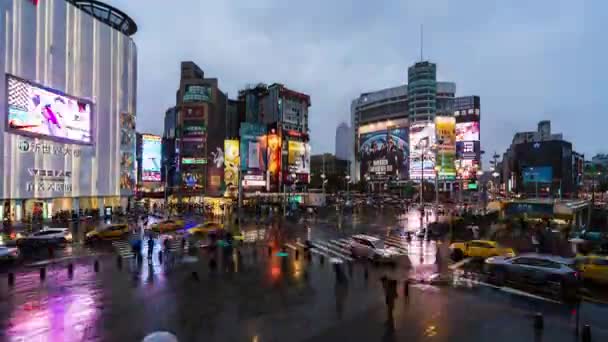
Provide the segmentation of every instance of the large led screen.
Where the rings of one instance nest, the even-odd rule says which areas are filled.
[[[423,175],[425,179],[434,179],[435,175],[435,153],[431,148],[435,143],[435,123],[424,123],[422,124],[414,124],[410,126],[409,135],[410,162],[409,171],[410,179],[421,179]]]
[[[161,139],[159,136],[143,134],[142,137],[142,180],[146,182],[161,182]]]
[[[92,103],[66,95],[59,91],[44,87],[31,82],[20,79],[11,75],[7,75],[7,129],[18,134],[40,137],[46,137],[60,141],[87,144],[91,144]]]
[[[408,128],[392,128],[388,130],[382,130],[361,134],[359,138],[360,144],[361,174],[376,179],[380,179],[394,176],[400,179],[404,179],[408,177],[409,153],[409,149]]]
[[[240,148],[241,170],[246,171],[251,169],[264,171],[266,163],[265,161],[266,157],[266,152],[262,147],[266,145],[261,143],[261,140],[266,140],[266,126],[261,124],[257,124],[245,122],[241,122],[241,126],[239,130],[240,138]]]
[[[437,141],[437,158],[436,162],[438,167],[438,175],[439,179],[454,179],[456,175],[455,163],[456,157],[456,152],[455,119],[452,117],[436,117],[435,121]]]
[[[480,129],[479,122],[464,122],[456,124],[456,141],[480,141]]]
[[[551,183],[553,178],[552,177],[552,167],[548,166],[536,166],[534,167],[524,167],[522,170],[523,180],[524,184],[535,183]]]
[[[310,145],[303,142],[295,141],[288,141],[288,161],[289,171],[293,173],[300,174],[310,174]]]

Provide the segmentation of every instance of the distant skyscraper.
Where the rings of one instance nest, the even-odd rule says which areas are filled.
[[[346,122],[340,123],[336,129],[335,142],[335,156],[339,159],[346,160],[350,161],[353,149],[353,134],[350,127]]]

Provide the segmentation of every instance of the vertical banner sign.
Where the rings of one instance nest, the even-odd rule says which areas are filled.
[[[444,117],[438,116],[435,120],[437,143],[436,163],[438,167],[438,178],[444,180],[451,180],[455,179],[456,173],[455,165],[456,153],[456,132],[455,128],[456,124],[454,117]]]
[[[282,147],[281,137],[276,134],[269,134],[267,140],[267,155],[268,169],[270,180],[270,185],[272,190],[278,190],[279,180],[281,168],[281,145]]]
[[[224,179],[226,187],[233,186],[238,186],[239,176],[239,167],[240,163],[239,152],[239,140],[224,140]]]
[[[135,185],[135,150],[136,146],[135,141],[135,116],[129,113],[121,113],[120,118],[121,142],[120,149],[121,153],[120,174],[120,189],[122,195],[130,195],[134,189]]]

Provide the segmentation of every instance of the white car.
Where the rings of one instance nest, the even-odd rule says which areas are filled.
[[[19,249],[15,247],[12,247],[0,246],[0,261],[13,261],[19,258]]]
[[[37,232],[27,236],[17,239],[17,246],[32,246],[45,245],[67,243],[72,242],[72,235],[68,228],[50,228],[46,227],[41,230]]]
[[[394,262],[395,257],[399,255],[398,251],[391,247],[385,248],[383,241],[378,238],[367,235],[359,234],[351,237],[350,249],[353,256],[359,258],[367,258],[374,261],[385,262]]]

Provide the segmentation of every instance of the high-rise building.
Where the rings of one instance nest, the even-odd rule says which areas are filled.
[[[376,183],[381,185],[389,181],[401,181],[422,176],[420,158],[410,161],[412,145],[411,141],[413,129],[415,139],[429,142],[429,147],[435,137],[435,116],[453,116],[453,101],[457,86],[451,82],[436,82],[436,65],[428,62],[419,62],[408,69],[408,84],[361,94],[351,105],[351,122],[354,139],[353,148],[355,161],[351,169],[351,175],[357,181],[367,177],[374,189]],[[434,158],[429,150],[424,165],[427,170],[424,174],[425,179],[434,177]],[[392,151],[386,155],[382,151]]]
[[[131,206],[136,184],[136,135],[138,55],[134,35],[137,31],[137,24],[125,13],[100,1],[89,0],[45,1],[1,0],[0,5],[0,107],[3,113],[0,125],[0,220],[21,221],[25,219],[40,220],[51,219],[60,212],[87,212],[92,215],[127,209]],[[43,117],[41,107],[45,108]]]
[[[215,196],[223,195],[224,159],[224,141],[227,134],[227,125],[232,123],[227,120],[227,107],[234,104],[228,104],[227,96],[219,89],[217,78],[206,78],[202,69],[193,62],[181,62],[180,83],[176,95],[176,106],[167,111],[165,121],[166,125],[164,137],[167,142],[174,140],[174,146],[169,151],[165,148],[169,172],[169,179],[174,182],[170,186],[170,192],[178,197],[190,197],[195,200],[202,199],[202,195]],[[172,129],[174,123],[176,129]]]
[[[350,127],[347,123],[343,122],[338,125],[336,129],[335,144],[335,157],[344,160],[352,161],[351,158],[353,151],[353,138],[354,136]]]
[[[572,143],[563,140],[562,134],[552,134],[549,121],[540,121],[537,132],[519,132],[514,135],[512,143],[502,157],[501,170],[505,191],[525,194],[529,196],[554,197],[571,197],[577,191],[580,179],[578,174],[582,172],[582,160],[581,155],[573,151]]]

